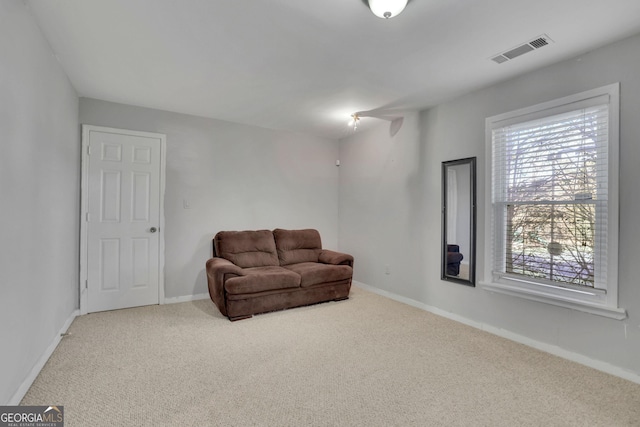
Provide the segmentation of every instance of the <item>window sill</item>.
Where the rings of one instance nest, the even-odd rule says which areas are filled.
[[[542,290],[538,290],[520,287],[511,284],[481,281],[480,287],[488,291],[517,297],[558,306],[618,320],[624,320],[627,316],[626,310],[622,308],[612,307],[601,304],[587,302],[572,298],[551,294]]]

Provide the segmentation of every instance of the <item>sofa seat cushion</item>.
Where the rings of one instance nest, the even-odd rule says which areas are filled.
[[[285,268],[300,275],[301,279],[301,287],[307,287],[322,283],[351,279],[353,272],[352,267],[345,265],[333,265],[311,262],[305,262],[301,263],[288,265]]]
[[[301,282],[301,278],[299,274],[285,268],[277,266],[267,266],[263,267],[257,267],[242,269],[243,276],[232,277],[226,280],[225,285],[226,292],[230,294],[244,294],[299,287]]]

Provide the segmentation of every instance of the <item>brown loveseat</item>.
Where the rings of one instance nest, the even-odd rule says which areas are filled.
[[[276,229],[272,231],[267,230],[249,231],[220,231],[213,238],[214,255],[206,264],[207,277],[210,297],[222,314],[228,317],[232,321],[251,317],[256,314],[327,301],[348,299],[353,271],[353,256],[323,249],[319,232],[313,229],[297,230]]]

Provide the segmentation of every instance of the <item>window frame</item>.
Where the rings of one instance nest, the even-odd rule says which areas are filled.
[[[609,85],[535,105],[486,118],[485,123],[485,138],[487,166],[485,170],[485,222],[484,226],[485,238],[485,256],[483,280],[480,281],[480,286],[487,290],[596,314],[620,320],[626,318],[626,311],[618,306],[618,247],[619,227],[618,223],[619,197],[619,83]],[[496,252],[493,244],[505,230],[494,229],[494,205],[492,201],[493,187],[493,130],[512,124],[530,121],[581,108],[582,105],[603,97],[608,97],[609,132],[608,137],[608,189],[607,214],[608,230],[606,247],[602,248],[596,241],[597,251],[605,250],[607,269],[604,289],[575,286],[559,286],[547,281],[538,280],[501,273],[495,273],[493,269]]]

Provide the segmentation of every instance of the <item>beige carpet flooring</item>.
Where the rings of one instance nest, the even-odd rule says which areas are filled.
[[[262,315],[234,323],[224,319],[209,300],[91,314],[78,317],[22,401],[23,405],[64,405],[66,426],[463,426],[640,426],[640,385],[576,364],[354,287],[351,299]]]

